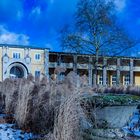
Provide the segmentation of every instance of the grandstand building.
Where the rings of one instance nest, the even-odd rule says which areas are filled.
[[[75,71],[78,75],[87,75],[88,77],[89,85],[93,85],[93,71],[94,67],[93,63],[95,58],[94,55],[80,54],[71,53],[55,52],[50,51],[49,48],[41,48],[26,46],[1,44],[0,47],[0,81],[4,81],[3,80],[10,77],[17,78],[28,77],[26,76],[30,73],[34,76],[40,76],[45,75],[49,77],[53,74],[54,74],[54,71],[57,66],[61,67],[66,68],[66,72],[61,74],[62,77],[66,75],[71,71]],[[131,57],[100,57],[99,60],[99,64],[97,77],[97,81],[98,85],[109,85],[111,86],[116,84],[118,78],[121,85],[140,85],[140,60],[139,58]]]

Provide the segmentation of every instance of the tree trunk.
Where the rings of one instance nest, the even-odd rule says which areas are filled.
[[[99,51],[97,47],[95,57],[95,61],[93,73],[93,86],[96,87],[97,85],[98,79],[97,81],[97,76],[98,72],[97,74],[98,68],[98,63],[99,55]]]

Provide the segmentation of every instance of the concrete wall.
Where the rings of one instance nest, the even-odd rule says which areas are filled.
[[[132,105],[128,106],[112,106],[106,107],[96,110],[96,113],[97,123],[101,123],[103,120],[107,121],[108,127],[111,128],[121,128],[126,125],[126,124],[129,120],[129,118],[132,114],[132,113],[136,111],[137,106],[135,104],[134,106]]]

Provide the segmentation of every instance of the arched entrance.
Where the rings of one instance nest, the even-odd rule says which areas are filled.
[[[12,63],[8,68],[9,77],[14,78],[21,78],[25,77],[26,78],[28,74],[28,70],[24,64],[20,63]]]
[[[12,76],[16,78],[23,78],[24,76],[24,72],[22,68],[18,66],[13,66],[10,70],[10,74],[11,78]]]

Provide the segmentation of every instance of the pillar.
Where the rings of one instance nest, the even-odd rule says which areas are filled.
[[[45,74],[48,79],[49,79],[49,50],[47,49],[45,49]]]
[[[6,53],[6,47],[4,45],[2,48],[2,55],[3,57]]]
[[[120,85],[120,58],[117,58],[117,69],[116,67],[117,72],[117,76],[116,81],[117,79],[116,84],[119,85]]]
[[[58,56],[57,61],[57,66],[61,66],[61,54],[58,54],[57,58]]]
[[[9,51],[8,52],[9,48],[7,45],[6,50],[6,54],[9,55],[8,53]]]
[[[134,64],[134,60],[132,59],[130,59],[130,85],[133,85],[134,83],[134,74],[133,70]]]
[[[105,57],[103,60],[103,86],[106,86],[107,84],[107,59]]]
[[[28,51],[27,48],[24,48],[24,57],[25,59],[28,55]]]
[[[77,55],[74,55],[73,58],[73,70],[76,74],[77,72]]]
[[[89,57],[88,72],[88,76],[89,86],[92,86],[93,82],[92,84],[92,74],[93,76],[92,67],[92,57]]]
[[[61,69],[62,68],[62,69],[66,67],[65,66],[63,62],[62,64],[63,60],[62,62],[62,54],[58,54],[57,58],[58,56],[57,61],[57,66]],[[61,70],[60,70],[58,74],[57,75],[57,80],[60,81],[64,79],[63,77],[63,73],[61,71]]]

